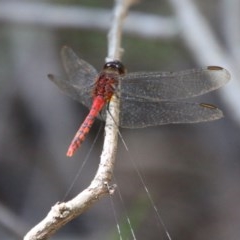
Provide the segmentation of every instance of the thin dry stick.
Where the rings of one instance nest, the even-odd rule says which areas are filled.
[[[105,131],[105,137],[103,150],[98,170],[90,185],[83,191],[70,201],[55,204],[45,218],[38,224],[28,232],[24,238],[24,240],[40,240],[47,239],[53,235],[58,230],[64,225],[91,207],[95,202],[108,193],[108,188],[107,186],[111,181],[117,145],[117,134],[116,125],[119,121],[118,115],[119,111],[119,102],[115,101],[111,101],[109,110],[111,111],[111,116],[107,115]],[[109,50],[107,60],[120,59],[121,51],[120,45],[121,39],[122,25],[128,9],[133,2],[130,0],[117,0],[114,10],[114,17],[112,26],[109,33]],[[112,115],[115,118],[113,123]]]

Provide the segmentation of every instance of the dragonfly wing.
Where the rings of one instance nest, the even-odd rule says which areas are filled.
[[[59,77],[57,77],[51,74],[48,75],[49,79],[55,83],[60,89],[74,99],[80,102],[86,106],[90,108],[92,101],[92,88],[94,84],[97,74],[97,72],[94,67],[78,57],[70,47],[64,46],[61,51],[61,56],[64,67],[68,78],[64,79]]]
[[[69,84],[71,84],[80,89],[82,88],[86,88],[93,85],[97,75],[97,73],[96,69],[85,61],[81,59],[76,55],[72,49],[66,46],[64,46],[61,51],[61,56],[64,67],[66,72],[69,79]]]
[[[166,124],[183,123],[194,123],[201,122],[210,121],[222,118],[223,114],[221,110],[212,105],[208,104],[204,104],[181,102],[173,102],[169,101],[155,102],[141,102],[129,100],[124,100],[121,102],[120,113],[120,126],[126,128],[141,128],[149,126],[154,126]]]
[[[121,97],[125,98],[129,98],[138,99],[138,101],[146,101],[144,100],[155,101],[164,100],[183,99],[198,96],[214,90],[222,86],[227,83],[230,79],[230,74],[226,69],[219,67],[213,66],[209,66],[209,67],[197,69],[183,71],[177,72],[148,72],[144,73],[138,72],[134,73],[130,73],[120,78],[121,82]]]
[[[55,77],[57,76],[50,74],[49,73],[48,78],[52,81],[66,94],[75,100],[79,101],[80,102],[84,105],[90,108],[92,103],[92,97],[91,93],[89,89],[80,89],[69,83],[70,82],[66,79],[63,79],[59,77]]]

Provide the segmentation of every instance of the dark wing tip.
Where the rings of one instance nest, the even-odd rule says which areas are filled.
[[[54,79],[54,75],[52,74],[48,74],[47,76],[49,80],[53,81]]]
[[[208,66],[207,69],[210,70],[222,70],[225,69],[219,66]]]
[[[212,109],[219,109],[214,105],[206,103],[200,103],[200,106],[205,108]]]
[[[226,69],[222,67],[218,66],[208,66],[207,69],[208,70],[214,74],[214,75],[218,76],[219,79],[223,81],[222,82],[226,83],[231,79],[231,75],[229,71]]]
[[[214,105],[207,103],[200,103],[200,105],[199,103],[200,107],[204,108],[206,112],[207,111],[210,115],[209,114],[209,118],[206,118],[206,121],[211,121],[223,118],[224,116],[222,111]]]

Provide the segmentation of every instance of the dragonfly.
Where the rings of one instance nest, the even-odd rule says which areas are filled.
[[[90,109],[88,114],[75,135],[67,151],[67,156],[71,157],[81,145],[85,139],[96,118],[104,118],[108,105],[114,94],[120,99],[119,127],[128,128],[141,128],[166,124],[185,123],[194,123],[211,121],[219,119],[223,117],[222,111],[212,104],[189,102],[183,101],[186,99],[196,97],[220,88],[230,80],[230,73],[224,68],[217,66],[209,66],[201,68],[174,72],[139,72],[127,73],[123,64],[119,60],[107,62],[99,73],[93,66],[78,57],[76,53],[68,46],[64,46],[61,51],[61,57],[63,65],[67,75],[66,79],[57,77],[52,74],[48,74],[48,78],[52,81],[64,92]]]

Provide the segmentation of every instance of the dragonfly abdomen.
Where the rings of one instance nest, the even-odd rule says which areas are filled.
[[[99,113],[102,109],[106,102],[102,96],[98,96],[96,97],[95,97],[91,108],[89,113],[82,124],[77,132],[74,137],[69,147],[66,155],[69,157],[71,157],[74,153],[81,145],[82,143],[85,139],[95,120],[95,119]]]

